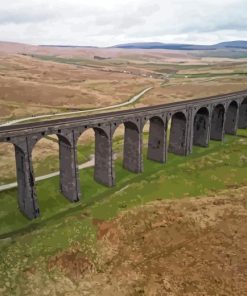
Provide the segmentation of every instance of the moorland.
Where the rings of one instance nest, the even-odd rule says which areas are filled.
[[[245,255],[247,250],[245,225],[247,218],[246,211],[247,187],[247,130],[238,130],[237,136],[226,136],[223,142],[210,141],[209,148],[194,147],[191,155],[186,158],[169,154],[167,163],[163,165],[147,160],[148,124],[144,127],[144,173],[140,175],[129,173],[122,168],[123,126],[118,127],[113,144],[117,182],[116,186],[110,189],[96,183],[93,179],[93,167],[80,170],[81,189],[83,194],[81,202],[72,205],[59,193],[59,177],[54,177],[37,183],[37,192],[42,216],[34,221],[29,221],[21,215],[17,208],[16,189],[0,192],[0,295],[163,295],[164,291],[168,295],[197,295],[201,293],[233,295],[244,295],[247,291],[246,278],[247,260]],[[82,111],[126,102],[146,88],[153,87],[135,102],[121,108],[133,108],[222,94],[247,89],[247,51],[229,50],[187,50],[59,47],[53,46],[34,46],[0,42],[0,122],[5,122],[33,116],[51,114],[56,118],[56,113]],[[40,176],[59,170],[58,145],[56,135],[41,139],[33,149],[33,162],[35,175]],[[16,180],[14,150],[11,145],[0,143],[0,185],[10,183]],[[78,147],[78,161],[81,165],[94,157],[94,135],[91,129],[80,136]]]

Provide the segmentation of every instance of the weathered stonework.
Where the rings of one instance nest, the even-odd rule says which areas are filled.
[[[210,114],[208,108],[204,107],[201,107],[197,112],[194,117],[193,128],[193,145],[204,147],[207,147],[209,143],[210,128],[209,121],[210,121],[209,118]]]
[[[74,202],[79,201],[81,193],[80,192],[80,184],[78,167],[77,162],[77,148],[76,144],[77,140],[74,136],[73,130],[71,131],[67,131],[67,133],[63,135],[59,134],[58,136],[59,142],[59,150],[60,172],[60,189],[63,194],[69,201]]]
[[[140,121],[139,121],[135,123],[131,121],[130,121],[123,123],[125,124],[124,143],[124,152],[123,167],[128,170],[135,173],[141,173],[143,170],[142,148],[142,130],[141,126]]]
[[[226,134],[235,135],[237,131],[237,126],[238,122],[237,121],[239,109],[238,103],[234,101],[232,101],[227,107],[226,115],[225,128],[225,132]]]
[[[87,129],[93,129],[95,133],[95,160],[94,177],[96,181],[107,186],[115,186],[115,177],[112,144],[114,132],[121,123],[125,125],[123,168],[135,173],[141,173],[143,169],[142,142],[143,138],[143,128],[146,122],[150,122],[148,149],[148,159],[163,163],[167,161],[167,151],[185,156],[191,153],[194,145],[198,145],[204,147],[208,146],[210,138],[214,140],[223,140],[224,133],[236,134],[237,128],[247,128],[247,91],[225,95],[161,105],[81,117],[10,126],[0,128],[0,142],[11,142],[15,147],[16,164],[18,188],[18,202],[20,211],[31,220],[39,216],[39,209],[35,186],[35,179],[32,164],[32,150],[36,143],[42,138],[48,135],[57,135],[59,140],[60,175],[60,190],[69,201],[76,202],[81,198],[80,183],[77,160],[77,142],[80,135]],[[171,124],[169,140],[168,135],[169,122]]]
[[[213,107],[211,121],[211,132],[210,136],[212,140],[217,140],[222,141],[224,136],[224,132],[225,114],[225,106],[222,104],[218,104],[214,106]]]
[[[241,129],[247,128],[247,97],[246,95],[240,106],[239,113],[238,129],[239,128],[243,128]]]
[[[186,135],[188,131],[187,128],[187,117],[186,119],[187,113],[186,115],[182,112],[176,112],[172,117],[171,122],[170,135],[170,139],[168,151],[179,155],[187,155],[186,139]]]
[[[166,140],[167,130],[166,122],[161,118],[156,116],[157,117],[154,117],[150,118],[149,122],[150,122],[149,132],[148,149],[148,156],[147,154],[148,159],[162,163],[166,162],[167,149],[166,146],[167,138]]]
[[[98,182],[105,185],[110,187],[114,185],[115,185],[115,176],[113,159],[112,142],[112,136],[110,132],[110,127],[108,127],[104,130],[96,128],[94,129],[95,133],[95,160],[94,179]]]

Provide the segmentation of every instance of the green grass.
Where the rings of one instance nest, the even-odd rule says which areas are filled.
[[[59,170],[59,156],[57,155],[51,155],[47,157],[42,161],[37,162],[37,164],[35,168],[35,175],[37,176],[41,176],[49,173],[54,172]],[[90,142],[90,143],[82,145],[79,144],[77,147],[77,152],[78,164],[82,164],[90,160],[92,155],[94,154],[94,150],[95,148],[94,143]],[[113,148],[115,152],[119,152],[120,151],[123,144],[123,140],[120,136],[114,139],[114,141]],[[51,140],[54,141],[54,139]],[[50,136],[49,139],[51,138]],[[15,180],[10,180],[13,181]]]
[[[58,63],[69,64],[81,66],[85,66],[94,68],[98,68],[102,66],[107,65],[107,62],[109,63],[109,61],[101,60],[96,60],[84,58],[67,58],[49,55],[43,55],[31,54],[33,55],[29,55],[33,58],[39,59],[45,61],[50,61]]]
[[[1,206],[0,213],[0,231],[1,235],[0,246],[0,286],[8,281],[6,296],[14,294],[26,281],[23,275],[23,271],[32,266],[39,270],[46,276],[52,276],[47,270],[46,263],[48,259],[59,251],[64,250],[78,242],[85,253],[95,257],[96,230],[92,219],[111,219],[124,209],[158,199],[179,198],[187,196],[200,196],[235,186],[247,185],[247,130],[240,130],[237,137],[226,136],[224,142],[217,142],[211,141],[208,148],[194,147],[193,153],[187,157],[183,157],[170,154],[166,164],[160,164],[144,159],[144,171],[141,175],[132,174],[122,168],[120,159],[116,161],[116,171],[117,183],[115,187],[109,189],[93,181],[93,169],[84,170],[80,172],[81,188],[83,195],[81,202],[71,205],[58,191],[58,178],[54,178],[38,183],[37,192],[42,216],[34,221],[29,221],[21,215],[17,208],[16,197],[16,190],[0,193]]]
[[[230,73],[206,73],[190,74],[176,74],[172,76],[175,78],[204,78],[217,77],[226,76],[241,75],[246,76],[247,74],[247,73],[243,72],[234,72]]]
[[[210,190],[224,189],[229,185],[237,184],[245,181],[247,173],[246,161],[240,160],[242,155],[246,155],[246,143],[247,139],[243,137],[235,137],[227,136],[224,143],[211,141],[209,148],[194,147],[194,153],[186,158],[169,154],[167,163],[163,165],[147,160],[144,152],[144,172],[139,175],[134,174],[122,169],[121,160],[117,160],[115,165],[117,182],[116,186],[110,189],[93,181],[93,168],[80,171],[82,198],[82,202],[75,204],[70,204],[59,192],[59,176],[46,180],[37,183],[37,191],[39,203],[41,211],[41,218],[34,221],[29,221],[21,215],[17,208],[16,195],[16,190],[12,190],[0,193],[1,208],[0,213],[0,235],[17,231],[23,228],[36,226],[51,218],[75,211],[80,211],[84,208],[90,207],[97,202],[102,200],[106,203],[105,198],[108,202],[107,210],[101,210],[102,204],[100,203],[98,208],[94,206],[94,210],[97,214],[97,218],[104,218],[111,217],[115,215],[120,203],[126,202],[129,205],[138,204],[140,197],[142,201],[146,201],[158,198],[172,198],[182,196],[195,196],[204,194]],[[91,152],[92,147],[87,145],[88,152],[83,154],[78,155],[80,160]],[[119,148],[122,144],[122,140],[119,139],[114,142],[115,150]],[[241,131],[241,136],[246,136],[246,131]],[[119,189],[128,186],[125,190],[119,192]]]

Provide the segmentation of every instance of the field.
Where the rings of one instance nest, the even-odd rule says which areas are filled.
[[[242,199],[246,198],[246,191],[243,186],[246,186],[247,165],[246,158],[247,132],[242,130],[237,137],[226,136],[224,143],[211,141],[209,148],[195,148],[193,154],[186,158],[173,155],[169,155],[169,160],[165,166],[144,159],[145,172],[140,175],[131,174],[122,169],[120,160],[116,160],[117,183],[116,187],[109,189],[94,182],[91,169],[81,171],[81,185],[84,196],[79,204],[70,204],[58,193],[58,178],[53,178],[39,183],[37,188],[42,217],[32,222],[26,220],[19,212],[16,206],[15,190],[0,194],[2,206],[1,211],[1,280],[4,285],[1,291],[7,293],[21,289],[28,294],[36,295],[55,295],[55,289],[62,289],[64,281],[72,287],[71,296],[77,288],[81,291],[77,283],[86,284],[87,276],[83,282],[84,274],[90,272],[91,277],[105,276],[104,271],[110,263],[101,262],[101,247],[105,252],[108,245],[99,247],[102,242],[97,240],[97,228],[104,225],[103,221],[112,219],[124,210],[145,204],[151,201],[206,196],[217,196],[219,191],[228,189],[227,194],[235,196],[240,187]],[[121,233],[116,235],[116,240],[121,240]],[[47,289],[40,291],[45,282]],[[228,203],[238,203],[229,198]],[[109,256],[114,256],[114,245],[112,252]],[[222,282],[214,286],[218,289]],[[131,285],[131,293],[135,294]],[[145,223],[153,223],[151,218],[150,222],[146,221]],[[244,244],[238,247],[245,248]],[[188,223],[181,218],[183,223]],[[147,251],[148,257],[151,250]],[[54,281],[59,287],[54,286]]]
[[[0,121],[7,121],[13,119],[42,114],[50,114],[72,110],[83,110],[107,106],[126,101],[147,87],[154,87],[151,91],[135,104],[136,107],[213,95],[245,89],[247,84],[247,59],[243,58],[239,59],[222,57],[213,57],[201,56],[194,53],[181,51],[152,50],[91,49],[40,47],[19,47],[13,44],[0,45]]]
[[[0,192],[0,295],[67,295],[106,295],[243,295],[247,294],[246,276],[247,264],[246,226],[247,174],[247,130],[239,130],[237,136],[226,136],[223,142],[210,141],[209,148],[193,147],[193,153],[187,157],[169,154],[167,164],[160,164],[147,160],[148,124],[144,131],[144,173],[137,175],[122,169],[123,127],[119,128],[114,138],[113,149],[115,154],[116,186],[110,189],[93,181],[93,168],[84,169],[80,171],[82,197],[79,203],[71,204],[59,193],[59,177],[37,182],[37,191],[41,217],[33,221],[27,220],[17,209],[16,189]],[[151,105],[206,96],[247,89],[247,59],[231,56],[205,56],[205,52],[185,52],[150,50],[93,49],[38,47],[16,45],[0,45],[0,120],[4,121],[33,115],[108,106],[125,101],[150,85],[153,89],[127,108]],[[33,162],[35,177],[59,170],[58,143],[55,135],[39,140],[33,151]],[[15,163],[13,145],[0,143],[0,185],[15,181]],[[81,165],[93,157],[94,151],[93,131],[89,130],[79,138],[78,151],[78,160]]]
[[[219,53],[218,57],[209,57],[203,52],[192,52],[161,50],[131,50],[113,49],[36,47],[13,44],[0,44],[0,121],[4,122],[15,119],[43,114],[52,114],[60,112],[83,110],[107,106],[127,101],[133,96],[148,87],[154,87],[135,103],[124,108],[132,108],[202,97],[247,89],[247,58],[235,58],[231,50],[228,55]],[[38,175],[56,170],[58,166],[56,159],[58,146],[54,143],[47,139],[42,139],[36,146],[33,153],[35,169]],[[15,167],[13,146],[0,143],[0,168],[2,172],[0,182],[1,184],[15,180]],[[89,137],[83,136],[79,144],[85,144],[87,139],[93,139],[93,135]],[[88,156],[82,157],[81,161],[88,159]],[[46,163],[50,164],[47,168]]]

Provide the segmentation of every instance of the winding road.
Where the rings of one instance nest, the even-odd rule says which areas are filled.
[[[95,163],[95,156],[93,155],[91,155],[91,159],[88,161],[78,166],[79,170],[88,168],[93,167],[94,167]],[[37,182],[48,179],[53,177],[61,175],[60,174],[60,172],[58,171],[51,173],[41,176],[39,176],[35,178],[35,182]],[[8,184],[0,185],[0,192],[3,191],[15,188],[17,188],[17,182],[13,182]],[[114,153],[113,155],[113,159],[116,160],[117,158],[117,153]]]
[[[87,113],[98,111],[108,110],[120,107],[126,106],[135,102],[142,96],[153,88],[154,87],[148,87],[136,95],[132,97],[132,98],[125,102],[109,106],[92,109],[83,110],[79,111],[75,111],[60,113],[51,114],[41,115],[30,117],[23,118],[10,121],[0,124],[0,127],[13,125],[14,124],[23,122],[28,121],[33,121],[37,119],[49,118],[61,116],[73,115]]]
[[[93,109],[89,109],[87,110],[70,112],[53,114],[34,116],[36,117],[28,117],[7,122],[0,125],[0,127],[5,126],[9,126],[14,124],[37,119],[54,117],[78,114],[100,111],[114,109],[114,108],[126,106],[135,102],[142,96],[153,88],[154,87],[148,87],[136,95],[134,96],[126,102],[104,107]],[[59,175],[59,171],[37,177],[35,179],[36,182],[54,177]],[[17,182],[12,182],[14,183],[0,185],[0,192],[3,191],[15,188],[17,187]],[[83,169],[91,167],[95,166],[94,165],[94,157],[93,155],[92,159],[87,162],[80,165],[79,164],[79,169]]]
[[[59,176],[60,172],[58,171],[49,174],[37,177],[35,179],[36,182],[47,179],[57,176]],[[90,168],[88,167],[93,167],[95,163],[94,158],[94,156],[92,156],[92,158],[88,161],[78,166],[80,167],[77,168],[81,169]],[[0,192],[3,191],[15,188],[17,188],[17,182],[13,182],[8,184],[0,185]]]

